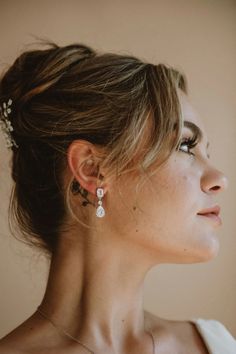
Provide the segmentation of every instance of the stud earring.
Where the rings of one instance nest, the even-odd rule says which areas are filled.
[[[98,201],[98,206],[96,210],[96,216],[101,218],[105,216],[105,211],[102,205],[102,198],[104,195],[104,191],[102,187],[100,187],[96,189],[96,194],[99,200]]]

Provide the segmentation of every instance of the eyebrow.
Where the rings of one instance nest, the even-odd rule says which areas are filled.
[[[202,131],[197,125],[190,121],[184,121],[184,127],[189,128],[194,134],[194,135],[198,136],[199,140],[200,141],[201,141],[203,137],[203,133]],[[209,148],[209,140],[206,147]]]

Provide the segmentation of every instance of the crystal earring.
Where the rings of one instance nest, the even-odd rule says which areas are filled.
[[[99,200],[98,201],[98,206],[96,210],[96,216],[102,218],[100,217],[104,217],[105,213],[105,211],[102,205],[102,200],[101,200],[104,195],[104,191],[102,187],[100,187],[96,189],[96,194]]]

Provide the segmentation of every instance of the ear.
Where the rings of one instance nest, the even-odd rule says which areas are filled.
[[[107,185],[105,184],[104,177],[99,169],[99,155],[94,145],[89,142],[85,140],[74,140],[70,145],[67,151],[67,158],[69,167],[74,177],[79,183],[83,189],[96,196],[96,188],[101,187],[104,189],[104,195],[107,190]]]

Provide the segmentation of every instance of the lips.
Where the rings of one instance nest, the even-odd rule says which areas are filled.
[[[213,214],[219,216],[220,211],[220,207],[218,205],[214,206],[214,207],[202,210],[196,214],[200,215]]]
[[[217,205],[215,206],[207,209],[201,210],[201,211],[197,213],[197,215],[213,220],[213,221],[219,223],[217,224],[222,224],[222,223],[221,219],[219,215],[220,211],[220,207]]]

